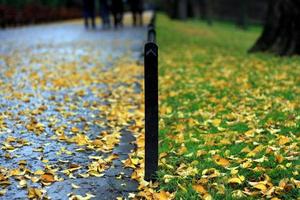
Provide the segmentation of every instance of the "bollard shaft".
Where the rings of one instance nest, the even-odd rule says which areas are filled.
[[[144,60],[145,58],[145,180],[149,181],[154,180],[156,176],[156,172],[158,168],[158,132],[159,128],[158,123],[158,49],[157,45],[153,42],[148,42],[145,46],[145,55]]]

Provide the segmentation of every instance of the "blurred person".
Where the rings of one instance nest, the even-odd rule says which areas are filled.
[[[113,15],[114,21],[114,27],[116,28],[121,27],[123,26],[123,22],[124,8],[123,0],[112,0],[111,10]]]
[[[110,27],[110,11],[109,4],[108,0],[99,0],[100,8],[100,16],[102,20],[103,28],[104,29],[109,29]]]
[[[88,29],[89,27],[89,20],[91,20],[91,25],[94,30],[96,26],[95,25],[95,0],[83,0],[83,6],[84,22],[85,28]]]
[[[137,21],[140,21],[138,22],[141,27],[143,24],[143,9],[144,5],[143,0],[128,0],[128,4],[129,3],[132,14],[133,20],[133,25],[135,26],[137,25]]]

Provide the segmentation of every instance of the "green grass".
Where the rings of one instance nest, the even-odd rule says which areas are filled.
[[[267,54],[248,54],[247,50],[253,45],[261,31],[261,27],[251,27],[246,31],[236,28],[233,24],[217,22],[212,26],[200,21],[172,21],[163,15],[159,15],[157,24],[159,51],[160,95],[160,151],[162,157],[158,174],[160,185],[160,190],[175,194],[175,199],[251,199],[276,197],[280,199],[296,199],[300,197],[299,184],[296,180],[300,180],[299,172],[300,166],[299,158],[300,116],[300,62],[299,57],[282,58]],[[229,178],[245,177],[240,184],[228,183]],[[209,177],[204,173],[209,168],[217,171],[216,177]],[[201,185],[206,191],[195,192],[194,185]],[[255,188],[252,182],[263,184],[265,188]],[[221,163],[216,158],[223,159]],[[231,172],[235,168],[238,172]]]

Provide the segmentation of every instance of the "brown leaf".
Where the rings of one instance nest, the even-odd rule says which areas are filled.
[[[46,173],[41,176],[41,181],[46,183],[50,183],[55,182],[54,175],[49,173]]]

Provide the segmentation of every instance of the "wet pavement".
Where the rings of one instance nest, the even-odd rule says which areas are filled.
[[[134,169],[125,168],[123,163],[136,148],[133,130],[142,130],[143,99],[142,95],[143,69],[141,65],[141,54],[146,35],[146,28],[138,28],[126,27],[119,30],[101,31],[103,30],[86,31],[78,21],[14,28],[0,31],[0,173],[0,199],[73,199],[84,197],[95,199],[115,199],[119,197],[127,198],[129,194],[137,191],[138,183],[130,178]]]

